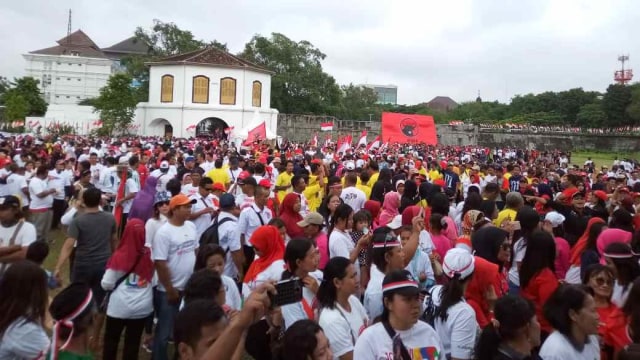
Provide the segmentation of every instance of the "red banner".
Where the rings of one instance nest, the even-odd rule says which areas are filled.
[[[247,146],[251,144],[255,141],[262,140],[266,139],[266,126],[265,122],[262,122],[262,123],[253,129],[248,132],[248,137],[242,145]]]
[[[436,129],[433,117],[428,115],[422,115],[382,112],[382,141],[392,143],[425,143],[429,145],[433,145],[437,144],[437,140]]]

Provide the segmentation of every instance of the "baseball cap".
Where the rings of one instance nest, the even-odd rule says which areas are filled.
[[[545,215],[545,219],[544,220],[548,222],[553,226],[551,227],[558,227],[565,221],[566,217],[556,211],[551,211]]]
[[[221,195],[219,201],[219,205],[221,209],[227,209],[232,208],[236,206],[234,195],[227,193]]]
[[[475,266],[475,259],[473,255],[466,250],[459,248],[453,248],[448,250],[444,258],[442,266],[444,274],[450,278],[457,276],[462,280],[467,278],[474,272]]]
[[[396,230],[402,227],[402,215],[396,215],[391,222],[386,225],[389,228],[393,230]]]
[[[154,197],[154,206],[159,203],[165,202],[169,202],[170,200],[170,194],[166,191],[160,191],[156,193]]]
[[[593,192],[593,195],[597,197],[599,199],[603,201],[607,201],[608,200],[608,196],[607,193],[601,190],[597,190]]]
[[[352,161],[348,161],[345,165],[346,170],[351,171],[351,170],[355,170],[355,163]]]
[[[21,206],[20,200],[15,196],[11,195],[6,196],[0,197],[0,208],[4,208],[13,207],[20,208]]]
[[[405,270],[397,270],[391,272],[385,276],[383,280],[382,287],[383,294],[388,294],[390,293],[403,295],[408,296],[417,296],[419,293],[419,289],[417,281],[413,277],[409,271]]]
[[[261,179],[258,185],[262,187],[269,188],[271,187],[271,183],[269,179]]]
[[[220,183],[221,182],[217,182],[213,184],[212,189],[215,191],[225,191],[225,187],[224,184]]]
[[[249,172],[247,171],[242,171],[238,176],[237,184],[242,185],[246,182],[243,181],[251,176]]]
[[[168,161],[165,160],[160,163],[160,168],[161,170],[168,169],[169,169],[169,165]]]
[[[195,204],[197,202],[195,199],[191,199],[185,195],[183,194],[178,194],[170,199],[170,209],[173,209],[172,210],[177,207],[180,206],[191,204]]]
[[[303,220],[298,222],[297,225],[300,227],[305,227],[309,225],[318,225],[320,226],[324,224],[324,221],[323,216],[316,212],[312,212],[306,215]]]

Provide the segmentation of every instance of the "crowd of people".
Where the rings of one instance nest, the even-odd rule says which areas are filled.
[[[615,164],[571,164],[571,153],[390,143],[384,150],[359,148],[342,153],[288,142],[284,148],[259,142],[240,150],[219,139],[162,139],[146,137],[116,139],[8,137],[0,140],[0,359],[137,359],[146,349],[153,359],[243,359],[248,354],[255,360],[402,359],[546,359],[639,359],[640,353],[640,165],[635,159],[616,160]],[[300,296],[275,307],[279,281],[300,284]],[[57,256],[48,254],[53,247],[61,249]]]

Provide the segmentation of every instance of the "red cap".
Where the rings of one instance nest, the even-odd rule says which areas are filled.
[[[225,187],[223,183],[217,182],[215,183],[214,183],[212,188],[213,190],[222,191],[224,192],[225,191]]]
[[[608,197],[607,193],[601,190],[597,190],[593,192],[593,195],[597,197],[599,199],[603,201],[607,201]]]
[[[238,175],[238,179],[244,180],[245,179],[251,176],[249,172],[247,171],[243,171]]]
[[[269,188],[271,187],[271,182],[267,179],[261,179],[258,185],[262,187]]]

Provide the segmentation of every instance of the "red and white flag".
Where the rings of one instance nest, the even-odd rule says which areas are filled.
[[[190,131],[195,131],[196,127],[196,125],[191,125],[187,127],[186,130],[187,131],[192,132]]]
[[[367,134],[366,130],[363,130],[357,144],[356,148],[358,148],[361,146],[366,146],[367,144]]]
[[[324,122],[326,123],[321,123],[321,131],[333,131],[333,123],[331,122]]]
[[[344,153],[349,149],[351,148],[352,136],[350,135],[346,135],[339,143],[339,144],[337,152],[340,153]]]
[[[376,149],[380,147],[381,143],[380,142],[380,136],[377,136],[367,147],[367,152],[368,152],[372,149]]]

